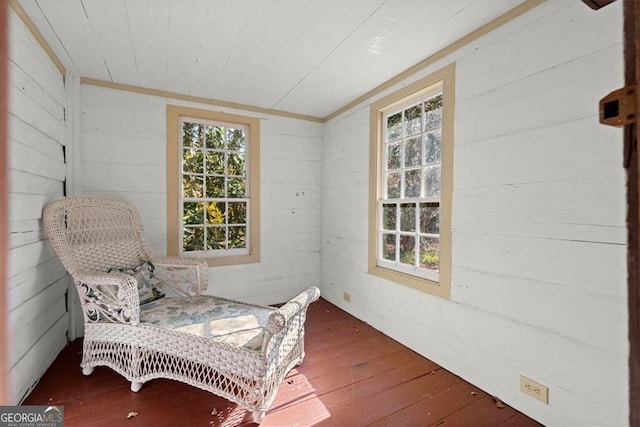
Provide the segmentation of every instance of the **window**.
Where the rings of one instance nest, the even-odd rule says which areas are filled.
[[[438,295],[448,297],[450,286],[451,244],[451,209],[453,154],[452,134],[453,128],[454,64],[378,101],[371,106],[371,172],[369,269],[370,273]]]
[[[259,262],[259,119],[183,107],[167,106],[167,196],[168,216],[167,251],[169,255],[185,255],[205,257],[211,266]]]

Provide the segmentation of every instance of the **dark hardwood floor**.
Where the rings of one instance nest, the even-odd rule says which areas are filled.
[[[306,358],[302,365],[291,372],[281,387],[274,403],[261,426],[362,426],[366,425],[385,426],[539,426],[536,422],[508,406],[496,401],[489,395],[322,299],[310,306],[307,323]],[[251,425],[251,415],[241,407],[205,391],[170,380],[154,380],[146,383],[138,393],[131,392],[125,379],[106,367],[98,367],[90,377],[84,377],[79,366],[83,345],[78,339],[65,348],[24,403],[28,405],[64,405],[65,426],[226,426]]]

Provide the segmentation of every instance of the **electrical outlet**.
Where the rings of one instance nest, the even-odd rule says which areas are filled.
[[[349,303],[351,302],[351,294],[347,292],[344,292],[343,295],[344,302],[345,301]]]
[[[526,377],[521,375],[520,378],[520,391],[537,399],[546,404],[548,404],[548,387],[538,383]]]

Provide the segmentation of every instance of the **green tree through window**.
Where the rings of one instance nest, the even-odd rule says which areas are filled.
[[[247,131],[246,127],[188,119],[182,119],[182,193],[182,217],[183,221],[182,246],[183,252],[248,250],[248,223],[247,164]]]

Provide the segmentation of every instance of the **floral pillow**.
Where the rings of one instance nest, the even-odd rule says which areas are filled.
[[[140,303],[141,305],[163,297],[166,295],[157,288],[160,282],[153,274],[155,267],[151,262],[148,261],[138,266],[133,268],[113,267],[108,270],[109,273],[118,272],[131,275],[136,280],[139,294]]]

